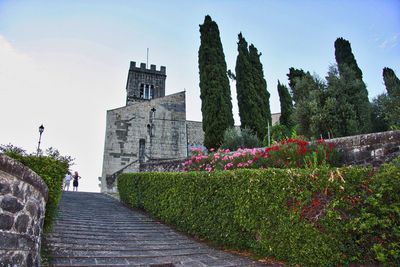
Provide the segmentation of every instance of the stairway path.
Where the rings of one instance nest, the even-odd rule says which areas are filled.
[[[52,232],[45,237],[45,242],[50,251],[53,266],[144,266],[161,267],[184,266],[193,267],[216,266],[266,266],[244,257],[240,257],[208,246],[179,233],[167,226],[150,218],[144,214],[129,209],[111,197],[100,193],[72,192],[63,192],[59,209],[59,215],[54,225]]]

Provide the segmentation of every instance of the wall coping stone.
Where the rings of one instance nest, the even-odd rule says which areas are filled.
[[[21,163],[3,154],[0,154],[0,170],[14,176],[23,181],[31,185],[37,189],[43,196],[47,203],[48,195],[48,188],[47,186],[40,176],[30,169]]]

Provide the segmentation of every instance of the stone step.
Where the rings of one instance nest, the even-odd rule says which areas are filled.
[[[52,259],[52,266],[144,266],[149,267],[194,266],[265,266],[243,257],[235,256],[225,252],[213,249],[202,243],[197,242],[190,238],[175,231],[171,228],[154,220],[142,213],[129,209],[113,198],[99,193],[69,192],[63,192],[60,203],[58,216],[51,233],[45,237],[45,243],[49,248],[49,252]]]

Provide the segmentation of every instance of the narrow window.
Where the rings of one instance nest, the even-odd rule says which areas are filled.
[[[139,142],[139,162],[144,162],[145,156],[145,139],[140,139]]]
[[[142,84],[144,83],[140,84],[140,93],[139,97],[142,98],[143,98],[144,94],[144,84]]]
[[[153,99],[154,97],[154,85],[151,85],[150,90],[150,99]]]
[[[144,99],[145,97],[145,99],[149,99],[149,89],[150,91],[149,86],[150,85],[146,84],[145,93]]]

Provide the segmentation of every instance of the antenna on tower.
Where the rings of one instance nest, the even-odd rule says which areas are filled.
[[[148,62],[149,52],[149,48],[147,48],[147,55],[146,68],[148,68]]]

